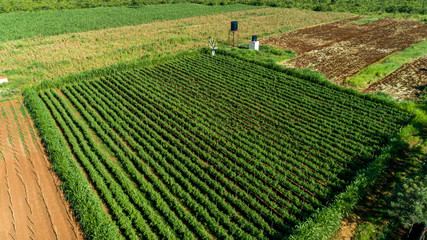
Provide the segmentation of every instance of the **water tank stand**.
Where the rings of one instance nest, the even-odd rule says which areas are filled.
[[[239,46],[239,31],[229,31],[228,38],[227,42],[230,42],[230,36],[232,32],[233,38],[233,45],[231,46],[235,47],[236,39],[236,32],[237,34],[237,46]]]

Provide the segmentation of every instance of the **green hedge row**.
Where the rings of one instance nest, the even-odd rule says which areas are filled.
[[[120,239],[120,234],[118,228],[109,217],[107,213],[103,210],[102,203],[91,188],[89,183],[76,161],[74,160],[66,142],[56,125],[48,110],[42,101],[38,96],[35,90],[28,88],[23,90],[24,101],[26,106],[35,122],[41,136],[47,153],[52,164],[52,168],[55,172],[62,182],[61,187],[67,200],[72,206],[74,214],[81,225],[83,231],[88,239]]]
[[[176,3],[188,2],[193,3],[213,5],[225,5],[238,3],[252,5],[263,5],[279,7],[311,9],[317,11],[340,11],[361,13],[376,12],[425,14],[427,6],[426,0],[338,0],[26,0],[24,1],[0,1],[0,12],[27,11],[31,11],[51,9],[66,9],[87,8],[113,6],[130,6],[134,7],[142,5],[153,4]]]

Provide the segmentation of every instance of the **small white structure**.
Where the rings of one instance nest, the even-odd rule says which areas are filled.
[[[259,49],[259,41],[250,41],[249,45],[249,49],[256,50],[258,51]]]
[[[8,82],[8,80],[6,76],[0,76],[0,84]]]
[[[211,48],[212,52],[212,56],[216,55],[215,54],[215,50],[219,48],[217,46],[216,48],[217,42],[211,37],[209,37],[209,47]]]

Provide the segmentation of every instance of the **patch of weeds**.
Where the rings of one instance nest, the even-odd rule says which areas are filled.
[[[348,24],[354,24],[361,25],[372,22],[382,19],[384,17],[376,16],[370,16],[372,17],[368,17],[357,20],[356,21],[348,22]]]
[[[181,43],[188,42],[193,40],[193,38],[189,37],[171,37],[168,39],[169,43]]]
[[[2,71],[2,74],[5,75],[16,75],[23,74],[23,72],[21,70],[17,69],[10,69]]]
[[[366,223],[359,224],[355,230],[355,233],[352,239],[357,240],[361,240],[378,239],[382,239],[382,231],[381,229],[377,229],[378,226],[376,226],[373,224],[369,222],[364,222]]]
[[[262,45],[259,47],[259,51],[249,49],[249,44],[242,44],[237,48],[233,48],[229,49],[231,52],[241,57],[246,58],[252,58],[261,61],[269,63],[276,63],[285,61],[296,57],[295,53],[289,50],[285,50],[279,49],[275,47],[266,45]]]
[[[2,90],[0,90],[0,100],[3,99],[12,97],[17,95],[18,93],[19,95],[19,90],[7,88],[8,89]]]

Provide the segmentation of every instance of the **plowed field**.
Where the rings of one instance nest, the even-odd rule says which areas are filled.
[[[290,49],[298,53],[298,57],[284,63],[284,66],[300,68],[310,68],[323,73],[334,82],[338,84],[344,84],[343,81],[348,77],[352,76],[362,69],[395,52],[400,51],[427,38],[427,25],[412,20],[382,19],[364,24],[356,24],[352,22],[362,17],[353,18],[294,31],[266,38],[261,41],[262,44],[274,45],[283,49]]]
[[[381,91],[385,92],[398,99],[401,100],[417,99],[422,90],[426,87],[427,83],[427,56],[424,56],[410,63],[404,65],[383,79],[372,84],[364,91],[367,93]]]
[[[33,124],[26,112],[21,99],[0,103],[0,228],[0,239],[83,239],[82,235],[72,216],[71,212],[63,195],[59,190],[59,180],[50,169],[50,165],[40,141],[35,133]]]

